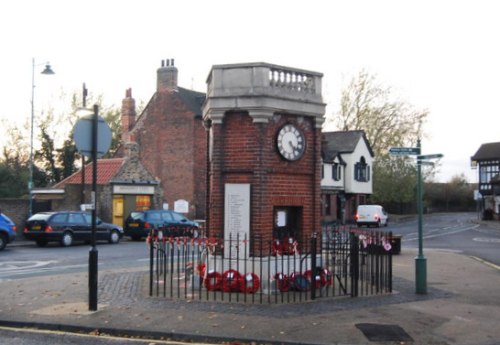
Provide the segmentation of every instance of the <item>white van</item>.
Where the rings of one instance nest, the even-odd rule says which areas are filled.
[[[359,205],[357,209],[356,217],[356,222],[358,227],[364,225],[368,226],[373,225],[377,227],[384,226],[388,225],[389,218],[387,213],[382,206],[378,205]]]

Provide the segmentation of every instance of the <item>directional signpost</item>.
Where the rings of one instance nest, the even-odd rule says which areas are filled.
[[[443,154],[430,154],[428,155],[419,155],[417,156],[417,160],[422,160],[435,159],[439,159],[443,157]]]
[[[395,155],[420,155],[420,148],[418,147],[393,147],[389,149],[389,153]]]
[[[425,160],[442,158],[443,154],[437,154],[421,155],[421,144],[420,139],[417,142],[417,147],[394,147],[390,148],[389,153],[393,155],[416,155],[417,161],[417,200],[418,222],[418,240],[419,246],[418,255],[415,259],[416,269],[415,268],[416,280],[416,294],[427,294],[427,289],[426,259],[423,253],[423,235],[422,216],[423,210],[422,203],[422,188],[421,165],[433,165],[433,162],[423,161]]]

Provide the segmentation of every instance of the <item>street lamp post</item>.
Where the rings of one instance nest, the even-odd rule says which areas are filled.
[[[36,59],[32,58],[32,77],[31,100],[31,108],[30,131],[30,145],[29,168],[29,180],[28,184],[29,194],[29,211],[28,216],[31,216],[33,212],[33,162],[34,158],[33,156],[34,134],[34,125],[35,109],[34,105],[35,85],[35,67],[40,65],[35,65],[35,60]],[[40,73],[46,75],[51,75],[55,74],[51,67],[49,63],[45,63],[45,69]]]

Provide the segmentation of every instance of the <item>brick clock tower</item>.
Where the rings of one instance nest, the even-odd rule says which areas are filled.
[[[230,235],[249,239],[260,235],[264,241],[295,239],[299,241],[308,238],[314,231],[320,231],[321,130],[325,109],[321,94],[321,73],[263,63],[213,65],[207,80],[208,87],[207,96],[203,109],[203,116],[208,132],[207,228],[209,236],[216,236],[222,233],[227,240]]]

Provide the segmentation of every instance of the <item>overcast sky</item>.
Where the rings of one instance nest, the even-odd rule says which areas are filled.
[[[498,107],[500,72],[499,36],[500,32],[500,3],[493,0],[417,1],[337,0],[281,1],[193,0],[171,1],[148,0],[134,1],[8,0],[0,2],[0,31],[2,76],[0,80],[0,120],[8,123],[28,121],[30,117],[32,58],[36,60],[35,115],[40,118],[45,108],[57,101],[61,92],[80,92],[83,81],[94,95],[102,94],[106,104],[119,106],[127,88],[131,88],[136,101],[148,102],[156,87],[156,71],[162,59],[173,58],[178,69],[180,86],[206,92],[206,77],[212,65],[260,61],[323,73],[323,95],[329,117],[338,111],[339,92],[353,76],[363,69],[376,76],[377,81],[392,88],[394,93],[418,109],[429,109],[430,116],[425,128],[430,137],[422,139],[423,154],[443,153],[438,181],[446,182],[454,175],[463,173],[470,182],[477,182],[477,171],[470,169],[470,158],[482,143],[500,141],[500,120]],[[45,61],[50,61],[56,75],[49,77],[40,75]]]

